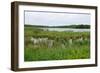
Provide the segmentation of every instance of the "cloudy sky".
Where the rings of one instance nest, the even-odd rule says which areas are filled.
[[[50,12],[46,11],[48,12],[40,11],[42,12],[36,11],[30,11],[32,12],[28,11],[25,11],[25,24],[34,25],[42,25],[46,26],[44,25],[49,26],[61,26],[65,25],[80,24],[90,24],[90,14],[78,13],[64,12]]]

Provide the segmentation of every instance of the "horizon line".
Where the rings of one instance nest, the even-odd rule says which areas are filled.
[[[73,24],[61,25],[37,25],[29,24],[25,24],[23,25],[28,25],[39,26],[51,26],[49,27],[56,26],[65,26],[76,25],[90,25],[88,24]]]

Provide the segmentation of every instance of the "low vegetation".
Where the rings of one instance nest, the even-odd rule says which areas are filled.
[[[37,26],[37,28],[35,27],[25,26],[24,29],[24,60],[27,61],[40,61],[44,60],[42,61],[47,60],[58,60],[73,59],[85,59],[90,58],[90,33],[88,32],[68,32],[64,31],[60,32],[56,31],[44,31],[43,29],[39,29]]]

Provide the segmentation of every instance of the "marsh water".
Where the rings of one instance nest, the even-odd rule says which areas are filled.
[[[66,31],[77,32],[89,32],[91,30],[89,29],[82,29],[70,28],[40,28],[46,31],[48,30],[49,31],[60,31],[58,32],[62,31]]]

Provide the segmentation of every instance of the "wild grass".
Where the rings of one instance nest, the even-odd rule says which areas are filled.
[[[42,29],[31,27],[25,27],[24,30],[24,41],[25,39],[24,44],[24,60],[27,61],[37,61],[52,60],[60,60],[75,59],[85,59],[90,58],[90,33],[88,32],[66,32],[62,31],[64,32],[50,31],[43,31]],[[51,48],[48,48],[46,44],[43,44],[39,43],[41,44],[37,46],[39,47],[34,47],[37,45],[33,45],[33,44],[30,40],[31,37],[39,38],[46,37],[55,41],[54,44]],[[78,37],[83,37],[85,39],[87,39],[80,42],[75,41],[75,39]],[[73,38],[73,43],[71,44],[68,43],[68,40],[71,38]],[[63,48],[61,44],[62,44],[63,42],[64,46]]]

